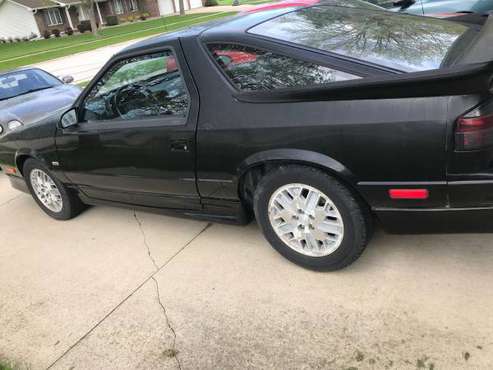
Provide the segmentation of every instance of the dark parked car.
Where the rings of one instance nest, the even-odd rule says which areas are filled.
[[[468,219],[483,225],[493,216],[493,102],[492,98],[493,54],[489,46],[493,35],[492,20],[481,28],[430,18],[352,7],[317,5],[298,8],[281,8],[247,14],[232,19],[142,41],[114,56],[87,87],[69,111],[35,124],[8,131],[0,137],[0,161],[15,187],[29,190],[40,207],[49,215],[62,221],[76,216],[86,205],[111,204],[174,213],[212,220],[245,223],[253,213],[268,241],[285,257],[307,268],[333,270],[347,266],[360,256],[370,238],[374,215],[389,229],[432,228],[458,220],[462,226]]]

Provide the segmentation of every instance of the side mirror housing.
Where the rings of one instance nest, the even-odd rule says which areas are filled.
[[[63,83],[68,84],[72,83],[74,80],[74,78],[73,77],[69,75],[64,75],[66,76],[62,76],[61,79]]]
[[[60,123],[62,128],[66,128],[78,125],[78,121],[77,112],[76,108],[73,108],[68,111],[64,113],[61,117]]]

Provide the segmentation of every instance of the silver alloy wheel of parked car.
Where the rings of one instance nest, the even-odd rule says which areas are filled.
[[[341,244],[344,236],[344,225],[341,214],[330,198],[319,190],[308,185],[296,183],[284,185],[273,193],[269,201],[269,219],[273,229],[281,240],[292,249],[304,255],[312,257],[322,257],[327,256],[335,252]]]
[[[33,169],[30,174],[30,181],[34,191],[37,197],[42,204],[48,209],[53,212],[58,213],[62,211],[63,207],[63,203],[62,196],[57,186],[50,176],[43,171],[39,169]]]

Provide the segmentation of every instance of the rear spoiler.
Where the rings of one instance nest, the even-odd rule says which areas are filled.
[[[463,57],[456,62],[462,64],[481,63],[485,63],[493,61],[493,17],[491,12],[486,21],[482,27],[479,34],[470,44],[466,51],[463,53]]]
[[[493,93],[492,85],[493,71],[493,61],[486,63],[477,63],[465,65],[458,65],[437,70],[402,74],[389,76],[359,79],[330,83],[308,88],[288,88],[271,91],[238,92],[233,96],[239,101],[249,103],[290,103],[294,102],[381,99],[446,96],[477,94],[483,95]]]

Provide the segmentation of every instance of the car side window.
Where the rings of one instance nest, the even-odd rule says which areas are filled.
[[[271,52],[241,45],[227,44],[209,44],[209,49],[217,62],[236,87],[243,91],[262,91],[296,87],[308,87],[323,84],[360,78],[361,77],[316,64],[296,59]]]
[[[176,58],[170,50],[159,53],[129,58],[117,63],[109,69],[90,91],[83,104],[83,121],[103,121],[144,119],[163,116],[183,117],[183,123],[185,123],[189,105],[189,96],[182,76],[178,67]]]

